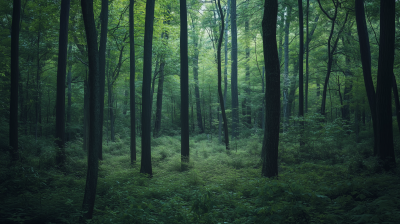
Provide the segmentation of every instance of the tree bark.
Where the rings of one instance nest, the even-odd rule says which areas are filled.
[[[83,220],[92,219],[96,194],[97,181],[98,177],[98,156],[102,146],[102,134],[103,120],[101,116],[102,107],[104,99],[104,95],[101,87],[102,83],[101,77],[99,73],[99,58],[97,38],[97,34],[94,20],[93,5],[93,0],[81,0],[82,13],[84,21],[88,49],[89,69],[89,92],[90,90],[89,110],[91,114],[90,119],[89,145],[88,150],[88,163],[87,176],[84,197],[82,208],[83,208]]]
[[[262,150],[264,155],[263,159],[262,175],[266,177],[278,177],[278,155],[279,135],[280,101],[280,70],[276,39],[276,28],[278,5],[278,0],[265,0],[264,7],[264,15],[262,23],[263,35],[263,48],[266,73],[265,77],[266,87],[265,95],[266,105],[266,125],[264,135],[263,146]]]
[[[283,100],[283,118],[284,116],[283,132],[285,132],[287,127],[290,115],[288,111],[292,109],[289,109],[288,100],[288,90],[290,81],[289,80],[289,36],[290,18],[292,9],[289,5],[286,10],[287,12],[285,23],[285,32],[284,53],[284,79]]]
[[[143,73],[142,102],[142,119],[141,123],[142,133],[142,139],[141,137],[142,145],[141,168],[140,172],[152,176],[151,153],[151,92],[151,81],[152,59],[152,48],[153,30],[154,14],[155,0],[148,0],[146,3],[145,28],[144,41]]]
[[[364,81],[372,119],[374,135],[374,155],[377,155],[378,151],[377,150],[377,130],[376,97],[373,82],[371,74],[371,56],[369,40],[367,27],[365,18],[364,5],[363,0],[356,0],[355,3],[356,21],[360,47],[361,63],[362,61],[363,73]]]
[[[243,110],[244,120],[247,124],[248,127],[251,127],[251,110],[250,89],[250,68],[249,64],[250,54],[250,50],[249,23],[249,17],[247,16],[245,20],[245,43],[246,47],[245,52],[245,80],[246,84],[245,89],[245,94],[246,92],[245,98],[243,102]],[[248,0],[246,0],[246,4],[248,4]]]
[[[135,0],[130,0],[129,11],[129,27],[130,49],[130,115],[131,133],[130,135],[131,139],[130,150],[130,154],[131,164],[135,163],[136,161],[136,130],[135,132],[136,125],[135,94],[135,52],[134,43],[135,45],[134,38],[134,6]]]
[[[64,169],[65,165],[66,158],[64,145],[65,143],[65,80],[66,76],[67,56],[68,32],[69,15],[70,5],[70,0],[62,0],[61,6],[60,23],[59,46],[58,64],[57,75],[57,85],[56,108],[56,143],[58,147],[56,158],[56,163],[59,168]]]
[[[230,149],[229,144],[229,137],[228,133],[227,120],[225,110],[224,100],[222,92],[222,80],[221,55],[221,50],[223,37],[224,31],[224,17],[222,9],[220,4],[220,0],[218,0],[218,6],[220,14],[221,22],[220,36],[219,37],[217,51],[217,56],[218,76],[218,91],[220,104],[222,115],[223,120],[223,124],[225,140],[226,149],[228,150]]]
[[[300,34],[299,53],[299,101],[299,116],[301,119],[304,115],[304,92],[303,88],[304,84],[303,77],[303,63],[304,43],[304,39],[303,18],[303,13],[302,0],[298,0],[299,14],[299,30]],[[304,140],[303,139],[304,123],[302,120],[300,123],[301,128],[300,141],[300,146],[304,146],[305,144]]]
[[[389,170],[396,167],[393,139],[392,116],[392,102],[391,91],[393,76],[394,55],[395,43],[395,0],[386,0],[380,2],[380,30],[378,70],[376,99],[377,119],[377,141],[378,155],[384,169]]]
[[[106,61],[105,57],[106,53],[107,38],[108,24],[108,0],[102,0],[101,5],[101,15],[100,13],[101,25],[100,43],[99,50],[99,72],[101,84],[100,89],[101,87],[101,93],[104,97],[105,87],[105,69]],[[102,105],[100,113],[101,118],[103,119],[104,107],[104,101],[101,101]],[[99,155],[99,159],[101,160],[103,159],[102,152],[102,148],[100,148]],[[101,139],[98,140],[102,140],[102,137]]]
[[[232,45],[231,52],[231,58],[232,62],[231,67],[231,84],[232,106],[232,138],[234,138],[238,137],[239,131],[238,127],[239,123],[239,113],[238,90],[238,84],[237,79],[238,73],[237,62],[238,64],[237,52],[238,48],[237,43],[237,25],[236,21],[237,17],[236,12],[236,0],[231,0],[231,36],[232,40],[231,47]]]
[[[9,135],[9,141],[10,151],[11,157],[13,162],[17,161],[19,157],[18,152],[18,87],[19,79],[18,81],[19,71],[19,26],[20,22],[21,2],[20,0],[13,0],[13,13],[12,18],[11,41],[11,75],[10,98],[10,112]]]
[[[188,84],[188,73],[189,75],[188,66],[188,40],[187,31],[188,33],[187,26],[187,11],[186,0],[180,0],[180,23],[181,21],[180,30],[180,48],[181,70],[180,82],[181,92],[181,162],[185,162],[185,163],[189,162],[189,102],[188,95],[189,97]]]

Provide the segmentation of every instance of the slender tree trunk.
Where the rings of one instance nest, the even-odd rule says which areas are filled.
[[[134,6],[135,0],[130,0],[129,11],[129,27],[130,49],[130,117],[131,131],[130,138],[131,136],[130,152],[131,164],[135,163],[136,161],[136,134],[135,130],[136,126],[136,120],[135,122],[136,117],[135,102],[135,52],[134,43],[135,45],[134,38]]]
[[[221,56],[221,50],[223,37],[224,27],[224,17],[222,9],[220,4],[220,0],[218,0],[218,6],[220,14],[221,22],[220,36],[219,37],[217,51],[217,56],[218,76],[218,89],[220,104],[222,114],[224,131],[226,149],[228,150],[230,149],[229,144],[229,139],[227,121],[225,110],[224,100],[223,97],[221,83],[222,85],[222,81]]]
[[[299,29],[300,33],[299,54],[299,104],[299,116],[300,118],[304,116],[304,92],[303,88],[304,84],[303,77],[303,63],[304,43],[304,39],[303,18],[303,13],[302,0],[298,0],[299,14]],[[306,144],[305,143],[303,139],[304,123],[302,120],[300,123],[301,129],[300,142],[300,146],[304,146]]]
[[[56,163],[59,168],[64,169],[65,165],[66,158],[64,145],[65,141],[65,84],[67,61],[67,55],[68,33],[69,14],[70,6],[70,0],[62,0],[61,7],[60,23],[59,46],[58,64],[57,75],[57,85],[56,108],[56,143],[58,147],[56,158]]]
[[[88,163],[87,176],[84,197],[82,208],[83,208],[83,219],[85,220],[92,219],[97,186],[98,172],[98,156],[102,146],[102,134],[103,120],[101,116],[103,108],[104,95],[102,89],[102,81],[99,72],[99,58],[97,38],[97,34],[94,20],[93,5],[93,0],[81,0],[82,12],[85,27],[88,50],[89,68],[89,92],[90,90],[89,110],[91,114],[90,119],[89,145],[88,150]]]
[[[244,120],[247,124],[248,127],[251,127],[251,112],[250,91],[250,68],[249,64],[250,54],[250,47],[249,26],[249,19],[248,15],[245,21],[245,48],[246,46],[245,53],[245,81],[246,85],[245,88],[245,92],[246,94],[243,103],[243,110]],[[246,0],[246,5],[248,5],[248,0]]]
[[[264,7],[264,15],[262,23],[263,35],[263,43],[264,57],[266,72],[265,80],[266,84],[266,90],[265,94],[266,104],[266,124],[263,143],[263,159],[262,175],[266,177],[278,177],[278,156],[280,112],[280,70],[276,39],[276,28],[278,5],[278,0],[265,0]]]
[[[141,120],[142,136],[141,140],[142,142],[142,147],[141,168],[140,172],[152,176],[151,153],[151,93],[150,94],[151,88],[152,48],[153,28],[155,0],[148,0],[146,3],[145,28],[144,41],[143,73],[142,102],[142,122]]]
[[[306,56],[306,73],[305,92],[305,98],[304,102],[305,104],[305,113],[309,112],[308,111],[308,93],[309,75],[309,0],[307,0],[306,13],[306,44],[305,48]]]
[[[376,99],[377,119],[377,131],[378,135],[377,141],[378,155],[384,169],[389,170],[396,167],[393,139],[392,116],[392,103],[391,90],[393,78],[394,53],[395,45],[395,0],[386,0],[380,2],[380,37],[377,84]]]
[[[17,161],[19,157],[18,152],[18,88],[19,64],[19,26],[20,22],[21,2],[20,0],[13,0],[13,13],[12,17],[11,42],[11,75],[10,98],[10,114],[9,133],[9,137],[10,153],[13,161]]]
[[[187,26],[187,11],[186,0],[180,0],[180,23],[181,21],[180,30],[180,48],[181,70],[180,80],[181,94],[181,162],[185,162],[185,163],[189,162],[189,110],[188,112],[189,106],[189,101],[188,97],[189,93],[188,88],[188,73],[189,75],[188,66],[188,38],[187,31],[188,33]]]
[[[99,67],[101,86],[100,85],[101,91],[101,93],[104,97],[105,87],[105,70],[106,60],[105,58],[107,41],[108,21],[108,0],[102,0],[101,5],[101,13],[100,17],[101,21],[101,32],[100,36],[99,57]],[[102,101],[101,104],[101,108],[100,115],[103,120],[104,106],[104,101]],[[99,152],[98,150],[99,155],[99,159],[102,160],[103,159],[102,152],[102,148],[100,148]],[[102,143],[102,136],[99,140],[100,142],[100,139]]]
[[[231,84],[232,106],[232,139],[238,137],[239,131],[238,127],[239,123],[239,112],[238,91],[238,84],[237,79],[238,73],[237,62],[238,64],[237,52],[238,48],[237,43],[237,25],[236,21],[237,17],[236,12],[236,0],[231,0],[231,35],[232,39],[231,48],[231,58],[232,62],[231,67]]]
[[[363,73],[364,81],[368,99],[372,120],[373,125],[374,137],[374,155],[378,155],[377,142],[378,135],[377,130],[377,125],[376,102],[376,97],[372,78],[371,73],[371,56],[369,40],[365,17],[364,6],[363,0],[356,0],[355,3],[356,21],[360,47],[361,63],[362,61]]]
[[[350,94],[352,87],[352,83],[351,79],[353,75],[350,69],[351,62],[350,58],[346,54],[345,58],[346,66],[347,67],[345,73],[344,72],[345,77],[345,81],[344,96],[344,101],[342,104],[342,119],[348,124],[350,124]],[[350,42],[348,38],[347,39],[347,44],[344,39],[343,37],[343,45],[346,46],[346,45],[350,47]],[[351,34],[349,31],[348,35],[351,36]],[[337,85],[340,85],[339,81]]]
[[[292,9],[289,5],[286,10],[287,12],[285,26],[285,33],[284,54],[284,79],[283,100],[283,118],[284,116],[283,132],[285,132],[287,127],[290,115],[288,112],[292,109],[289,109],[288,101],[289,101],[288,97],[289,93],[288,90],[290,82],[289,79],[289,36],[290,18]]]

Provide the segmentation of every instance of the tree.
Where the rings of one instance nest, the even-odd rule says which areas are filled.
[[[326,115],[325,106],[326,108],[326,98],[328,86],[330,75],[332,71],[333,57],[334,52],[336,51],[339,38],[344,28],[347,21],[348,15],[346,12],[346,16],[341,28],[340,29],[337,35],[336,40],[333,41],[333,46],[332,44],[332,40],[334,32],[335,24],[337,24],[337,21],[338,9],[340,6],[340,4],[338,0],[333,2],[335,8],[334,12],[334,16],[331,16],[325,11],[320,2],[320,0],[318,0],[318,3],[321,10],[327,17],[331,22],[331,29],[327,45],[328,54],[328,58],[327,73],[325,79],[323,92],[321,105],[321,109],[320,111],[321,115]]]
[[[228,133],[227,120],[225,110],[224,100],[222,92],[222,82],[221,55],[221,50],[223,37],[224,27],[224,17],[222,9],[220,4],[220,0],[218,0],[218,4],[219,12],[221,20],[221,25],[220,34],[218,42],[217,53],[217,63],[218,69],[217,67],[218,73],[218,88],[219,100],[222,114],[224,131],[226,149],[229,150],[229,137]]]
[[[231,0],[231,36],[232,40],[231,47],[231,58],[232,62],[231,67],[231,84],[232,106],[232,138],[237,138],[238,136],[239,131],[238,129],[239,120],[238,85],[237,79],[238,73],[238,61],[237,52],[238,48],[237,43],[237,26],[236,19],[237,21],[236,8],[236,0]]]
[[[263,159],[262,175],[266,177],[274,177],[278,176],[278,155],[280,108],[280,69],[279,62],[276,39],[276,29],[278,6],[278,0],[265,0],[264,7],[264,15],[262,23],[263,37],[263,47],[265,67],[265,75],[266,89],[265,93],[266,109],[265,119],[266,121],[263,144]]]
[[[61,5],[60,23],[59,46],[58,66],[57,73],[57,88],[56,111],[56,141],[58,148],[56,159],[56,164],[61,168],[65,167],[65,162],[66,158],[64,145],[65,137],[65,85],[67,61],[67,55],[68,33],[69,14],[70,6],[70,0],[62,0]]]
[[[13,0],[12,28],[11,31],[11,76],[10,99],[10,114],[9,133],[9,137],[10,153],[13,161],[19,160],[18,159],[18,101],[19,63],[19,26],[20,22],[21,2],[20,0]]]
[[[196,33],[195,27],[193,19],[192,19],[193,39],[194,48],[193,65],[193,74],[195,85],[196,108],[197,119],[197,123],[200,131],[200,133],[204,133],[204,129],[202,123],[202,118],[200,100],[199,82],[198,75],[198,70],[199,70],[198,66],[199,58],[198,39],[199,39]]]
[[[185,163],[189,162],[189,100],[188,95],[189,97],[188,84],[188,73],[189,75],[188,66],[188,47],[187,24],[187,11],[186,0],[180,0],[180,23],[181,21],[180,30],[180,48],[181,70],[180,78],[181,96],[181,162],[185,162]]]
[[[286,9],[287,15],[286,13],[285,26],[285,37],[284,48],[284,79],[283,100],[283,112],[284,120],[283,129],[284,133],[286,131],[286,127],[288,124],[289,119],[290,115],[288,105],[289,107],[288,100],[289,102],[288,96],[289,98],[288,90],[290,81],[289,80],[289,30],[291,19],[291,15],[292,7],[287,5]]]
[[[155,0],[148,0],[146,4],[145,27],[144,40],[143,72],[142,101],[142,139],[141,137],[142,145],[141,168],[140,172],[152,176],[151,153],[151,87],[152,53],[153,26],[154,18],[154,14]]]
[[[380,28],[379,53],[378,68],[377,85],[376,98],[377,124],[377,143],[378,155],[384,169],[387,170],[393,169],[396,165],[393,140],[392,117],[392,101],[391,92],[393,76],[394,55],[395,43],[395,0],[386,0],[380,2]]]
[[[89,124],[90,127],[88,149],[88,163],[87,176],[84,197],[82,208],[84,212],[83,219],[87,220],[92,218],[96,193],[98,174],[98,156],[102,146],[101,138],[103,132],[101,112],[103,108],[104,95],[102,89],[102,81],[99,72],[99,58],[96,27],[94,21],[93,4],[93,0],[81,0],[82,13],[84,22],[88,50],[89,70],[89,110],[91,114]]]
[[[355,5],[356,21],[358,34],[360,47],[360,52],[363,71],[364,82],[372,118],[374,137],[374,155],[377,155],[378,151],[377,150],[377,141],[378,135],[377,131],[376,98],[373,82],[371,74],[371,56],[369,40],[367,27],[365,18],[364,5],[363,0],[356,0]]]
[[[300,34],[299,53],[299,100],[299,117],[303,117],[304,115],[304,104],[303,77],[303,63],[304,43],[304,39],[303,18],[303,13],[302,0],[298,0],[299,14],[299,30]],[[301,133],[300,146],[302,146],[305,144],[302,138],[302,134]],[[304,130],[304,122],[301,122],[301,129]]]
[[[136,113],[135,112],[135,64],[134,31],[134,4],[135,0],[130,0],[129,11],[129,27],[130,49],[130,113],[131,135],[130,133],[131,141],[130,149],[131,159],[131,163],[137,162],[136,161],[136,135],[135,128],[136,124],[135,117]]]
[[[101,84],[100,89],[101,87],[101,93],[104,97],[105,85],[105,67],[106,63],[105,57],[107,40],[108,22],[108,0],[102,0],[101,7],[101,15],[100,13],[101,25],[100,43],[99,50],[99,72]],[[100,113],[100,117],[103,118],[104,108],[104,101],[101,101],[102,105]],[[100,147],[99,155],[99,159],[102,160],[103,158],[102,154],[102,150]],[[98,140],[98,141],[102,142],[102,134]],[[101,126],[103,123],[103,119],[101,119]]]

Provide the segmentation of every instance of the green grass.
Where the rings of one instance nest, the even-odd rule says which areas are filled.
[[[396,223],[400,218],[400,190],[399,169],[394,173],[383,173],[378,169],[376,160],[363,150],[369,147],[370,141],[356,144],[347,139],[340,147],[325,147],[326,142],[314,142],[311,147],[300,150],[295,142],[282,141],[280,146],[279,169],[279,178],[275,179],[262,178],[260,160],[261,136],[254,136],[232,142],[232,151],[226,151],[224,146],[215,141],[210,141],[202,135],[190,139],[190,162],[182,166],[180,159],[180,137],[160,137],[152,141],[152,155],[153,179],[140,174],[140,139],[137,146],[139,160],[135,165],[130,165],[129,148],[129,139],[121,139],[103,145],[103,159],[100,163],[96,202],[94,217],[91,223],[293,223]],[[23,151],[21,162],[12,167],[8,167],[8,156],[3,153],[0,160],[0,223],[76,223],[81,215],[81,206],[86,178],[86,153],[82,151],[82,140],[67,144],[67,166],[64,174],[54,168],[54,147],[44,142],[32,145],[32,149]]]

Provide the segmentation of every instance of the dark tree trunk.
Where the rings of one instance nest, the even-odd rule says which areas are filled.
[[[72,95],[71,83],[72,79],[72,46],[70,43],[68,51],[69,57],[69,65],[67,78],[68,94],[67,92],[68,97],[67,112],[67,141],[70,141],[71,139],[71,113],[72,99],[71,101]]]
[[[180,48],[181,70],[180,80],[181,94],[181,162],[189,162],[189,106],[189,102],[188,95],[189,97],[188,84],[188,73],[189,75],[188,66],[188,40],[187,31],[188,33],[187,26],[187,11],[186,0],[180,0],[180,23],[181,21],[180,30]]]
[[[195,29],[194,24],[192,19],[193,33],[194,50],[193,65],[193,73],[195,85],[196,108],[197,118],[197,122],[200,132],[200,133],[204,133],[204,128],[202,122],[202,118],[200,100],[199,86],[198,73],[198,61],[199,57],[198,42],[198,37],[195,32]]]
[[[224,133],[225,139],[226,149],[229,150],[229,139],[227,121],[223,96],[222,91],[222,80],[221,55],[221,50],[223,37],[224,29],[224,17],[222,9],[220,4],[220,0],[218,0],[218,6],[220,14],[221,22],[220,36],[219,37],[217,51],[217,56],[218,76],[218,90],[220,105],[222,114],[223,122]]]
[[[12,17],[11,42],[11,75],[10,98],[10,112],[9,135],[9,139],[10,153],[13,161],[17,161],[19,157],[18,154],[18,88],[19,64],[19,26],[20,22],[21,2],[20,0],[13,0],[13,13]]]
[[[93,0],[81,0],[82,13],[85,27],[88,50],[89,68],[89,84],[90,98],[89,102],[90,120],[90,125],[88,155],[88,163],[87,176],[84,197],[82,208],[83,208],[83,219],[87,220],[92,219],[95,200],[98,175],[98,156],[102,146],[102,130],[103,124],[102,113],[103,109],[104,93],[102,90],[102,78],[99,73],[99,58],[97,38],[97,34],[94,20],[93,5]]]
[[[377,115],[377,131],[378,135],[377,142],[378,155],[385,170],[389,170],[395,168],[396,164],[395,157],[393,139],[392,116],[392,103],[391,90],[393,78],[394,53],[395,45],[395,0],[386,0],[380,2],[380,37],[377,84],[376,101]]]
[[[306,74],[305,91],[305,113],[309,112],[308,111],[308,92],[309,74],[309,0],[307,0],[306,11],[306,44],[305,48],[306,56]]]
[[[356,20],[360,46],[360,52],[362,65],[363,69],[363,73],[364,81],[368,99],[372,119],[374,135],[374,155],[377,155],[378,151],[377,150],[377,139],[378,135],[377,131],[376,102],[376,97],[371,74],[371,56],[369,40],[367,27],[365,18],[364,5],[363,0],[356,0],[355,3]]]
[[[100,17],[101,21],[101,32],[100,36],[99,57],[99,72],[101,84],[100,89],[101,87],[101,92],[102,96],[104,96],[105,88],[105,69],[106,61],[105,57],[106,51],[107,38],[108,24],[108,0],[102,0],[101,6],[101,13]],[[101,104],[101,108],[102,108],[100,112],[101,119],[103,119],[104,107],[104,101],[102,101]],[[99,159],[102,160],[103,158],[102,153],[102,149],[101,147],[98,153],[99,153]],[[98,139],[102,141],[102,138]]]
[[[232,39],[231,48],[231,61],[232,59],[231,68],[231,84],[232,106],[232,139],[238,137],[239,131],[238,127],[239,123],[239,112],[238,91],[238,84],[237,80],[238,72],[237,65],[238,61],[237,54],[238,47],[237,42],[237,24],[236,19],[237,21],[236,8],[236,0],[231,0],[231,35]]]
[[[152,176],[151,153],[151,92],[152,53],[153,26],[154,18],[154,14],[155,0],[148,0],[146,3],[145,28],[144,41],[143,73],[142,102],[142,121],[141,121],[142,135],[141,142],[142,140],[141,167],[140,172]]]
[[[130,0],[129,11],[129,27],[130,49],[130,117],[131,131],[130,138],[131,136],[130,148],[130,152],[131,164],[135,163],[136,161],[136,134],[135,130],[136,126],[135,114],[136,116],[135,103],[135,59],[134,36],[134,0]]]
[[[278,157],[280,110],[280,70],[276,39],[276,28],[278,5],[278,0],[265,0],[264,7],[264,15],[262,23],[263,35],[263,43],[264,57],[266,72],[265,78],[266,86],[265,98],[266,102],[266,125],[264,135],[263,146],[262,150],[264,155],[263,159],[262,175],[266,177],[278,177]]]
[[[58,147],[56,158],[56,165],[63,169],[65,165],[66,158],[64,145],[65,141],[65,81],[66,77],[67,57],[68,30],[69,16],[70,4],[70,0],[62,0],[61,7],[60,23],[59,46],[58,64],[57,75],[57,85],[56,108],[56,143]]]
[[[295,99],[295,95],[297,87],[297,78],[299,66],[299,61],[296,61],[295,65],[294,66],[294,73],[293,71],[294,76],[292,77],[289,94],[288,99],[288,104],[287,115],[289,118],[295,113],[292,113],[293,103]]]
[[[284,121],[283,130],[285,133],[286,129],[287,124],[288,126],[289,117],[292,116],[288,113],[291,109],[288,103],[289,99],[289,94],[288,90],[290,81],[289,80],[289,36],[290,18],[292,9],[289,5],[286,10],[287,12],[285,23],[285,33],[284,54],[284,79],[283,100],[283,113]],[[297,75],[297,70],[296,73]]]
[[[299,14],[299,30],[300,34],[299,53],[299,103],[299,117],[303,117],[304,115],[304,92],[303,87],[304,83],[303,78],[303,63],[304,43],[304,39],[303,18],[303,13],[302,0],[298,0]],[[301,130],[300,142],[300,146],[304,146],[306,144],[303,140],[302,132],[304,129],[304,122],[300,122]]]

